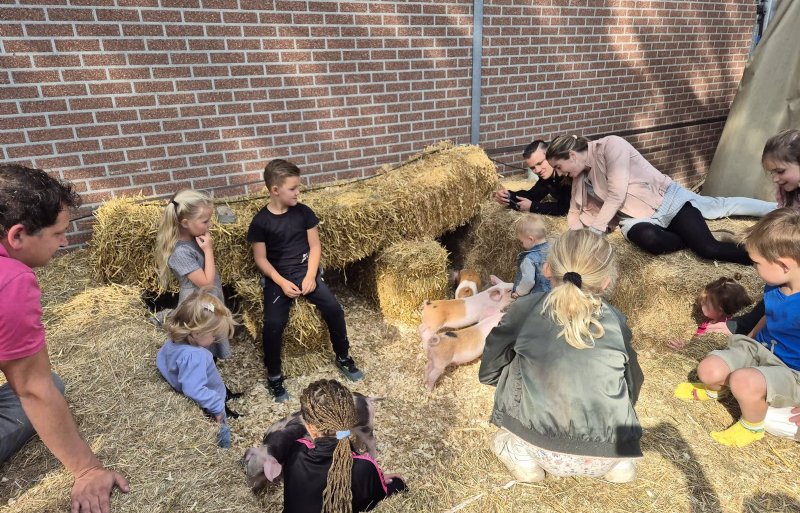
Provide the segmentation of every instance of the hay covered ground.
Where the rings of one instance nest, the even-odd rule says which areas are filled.
[[[800,512],[797,481],[800,474],[800,444],[770,436],[748,448],[734,449],[713,444],[707,432],[731,425],[737,413],[730,400],[712,404],[686,404],[670,397],[675,384],[686,379],[706,352],[725,343],[720,336],[693,342],[682,354],[666,350],[664,341],[691,333],[691,289],[733,269],[743,272],[743,283],[751,289],[759,287],[747,269],[700,262],[684,252],[653,261],[621,242],[613,239],[625,268],[614,299],[631,318],[645,381],[637,411],[645,431],[638,481],[623,486],[586,479],[551,479],[535,485],[508,484],[512,479],[487,446],[496,428],[488,424],[494,389],[478,384],[476,363],[448,371],[430,395],[421,384],[424,362],[415,328],[385,324],[375,304],[331,278],[332,285],[345,309],[354,355],[368,377],[351,389],[387,398],[378,407],[375,427],[380,461],[386,471],[403,473],[411,487],[410,493],[387,500],[377,511],[396,512],[450,511],[473,498],[460,512],[550,511],[555,512],[657,511],[698,512]],[[232,422],[234,448],[222,451],[214,446],[214,428],[190,401],[171,391],[159,377],[153,361],[164,334],[149,323],[137,289],[94,282],[84,251],[58,258],[40,272],[49,349],[54,366],[67,383],[67,396],[82,432],[104,462],[129,476],[133,492],[113,496],[115,512],[232,511],[250,513],[281,510],[280,487],[255,495],[248,490],[238,461],[246,448],[259,442],[268,424],[297,409],[299,390],[315,379],[337,377],[327,350],[287,356],[289,404],[275,405],[264,388],[260,351],[242,329],[234,342],[234,358],[220,366],[224,378],[232,389],[246,394],[229,405],[244,416]],[[39,441],[34,441],[0,468],[0,502],[4,513],[66,511],[71,479]],[[494,220],[517,214],[485,204],[480,224],[467,237],[485,259],[466,254],[466,261],[485,262],[485,271],[507,269],[507,255],[516,253],[515,240],[496,227],[492,253],[482,244]]]

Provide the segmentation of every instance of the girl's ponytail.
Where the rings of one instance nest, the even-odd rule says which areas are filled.
[[[173,197],[165,208],[160,221],[156,239],[156,245],[155,258],[159,284],[161,291],[166,291],[172,278],[172,273],[169,267],[168,262],[179,236],[179,230],[180,220],[177,213],[178,205]]]
[[[549,253],[548,262],[552,276],[553,288],[544,301],[543,312],[548,312],[555,323],[564,329],[558,334],[563,337],[569,345],[578,349],[590,348],[594,346],[594,340],[604,335],[604,329],[599,320],[599,315],[602,309],[602,292],[616,279],[616,267],[612,248],[604,237],[585,229],[563,233],[554,243]]]
[[[323,495],[322,513],[352,513],[352,473],[353,459],[351,455],[351,430],[358,422],[352,394],[345,386],[334,380],[320,380],[309,385],[303,392],[300,399],[302,416],[305,422],[311,425],[320,432],[320,436],[337,437],[337,442]]]
[[[160,221],[156,238],[155,261],[159,284],[162,292],[167,290],[172,279],[172,273],[169,267],[169,259],[180,236],[179,226],[182,219],[192,219],[200,215],[203,209],[213,209],[213,202],[209,196],[202,192],[188,189],[177,192],[169,201],[165,208]]]

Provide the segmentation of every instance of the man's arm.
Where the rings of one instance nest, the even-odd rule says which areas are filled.
[[[54,384],[51,373],[51,368],[46,346],[34,354],[17,360],[0,360],[0,369],[19,398],[24,411],[43,442],[54,455],[76,477],[72,490],[72,512],[84,511],[89,512],[92,506],[105,513],[110,510],[109,497],[114,486],[118,486],[124,493],[130,490],[127,481],[121,474],[105,469],[80,435],[64,398]]]
[[[532,188],[526,191],[516,191],[516,196],[526,198],[530,200],[534,203],[538,202],[544,199],[549,193],[546,181],[541,179],[539,179]]]

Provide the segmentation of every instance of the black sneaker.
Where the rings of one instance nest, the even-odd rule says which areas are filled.
[[[357,368],[352,357],[349,356],[345,358],[336,357],[335,362],[336,367],[343,373],[346,378],[353,382],[359,381],[363,379],[363,372]]]
[[[266,386],[271,393],[274,397],[275,402],[280,403],[285,402],[289,400],[289,395],[284,386],[284,377],[280,377],[276,379],[267,378],[266,382]]]

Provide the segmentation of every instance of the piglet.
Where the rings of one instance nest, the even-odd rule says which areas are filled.
[[[486,317],[502,311],[511,301],[511,294],[512,284],[504,282],[492,274],[491,279],[492,286],[484,291],[473,296],[462,299],[427,301],[421,306],[422,320],[419,330],[423,348],[427,347],[427,343],[431,336],[443,328],[457,329],[471,325]]]
[[[496,312],[486,317],[473,326],[456,331],[448,331],[442,334],[431,336],[428,343],[428,361],[425,371],[424,380],[429,391],[432,391],[437,381],[448,365],[453,364],[460,365],[471,361],[481,356],[484,350],[486,338],[493,328],[499,324],[504,314],[503,312]]]
[[[296,440],[304,437],[308,434],[303,423],[301,412],[296,412],[291,415],[274,423],[267,429],[261,446],[250,448],[246,451],[242,462],[245,467],[248,486],[254,489],[259,489],[268,482],[272,482],[279,478],[282,471],[282,465],[286,460],[293,444]],[[353,395],[358,419],[357,425],[351,430],[371,456],[376,457],[376,448],[373,430],[374,420],[375,403],[383,399],[378,397],[368,397],[354,391]]]
[[[454,297],[457,299],[464,299],[464,298],[476,295],[481,286],[481,282],[479,274],[476,271],[468,269],[462,269],[462,270],[454,272],[452,276],[453,282],[457,284],[457,286]]]

